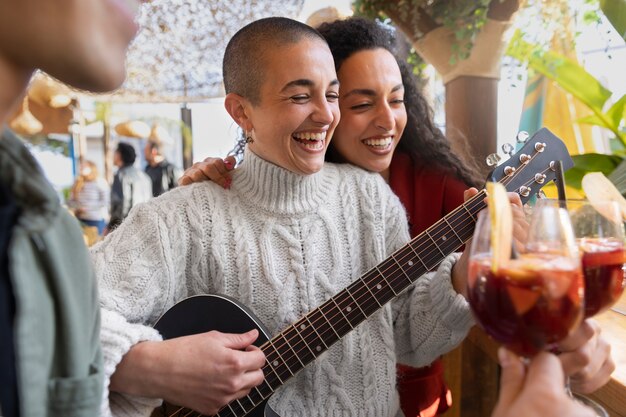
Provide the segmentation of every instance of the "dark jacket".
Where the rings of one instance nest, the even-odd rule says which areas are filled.
[[[110,230],[120,224],[134,206],[140,203],[148,201],[152,196],[152,183],[149,177],[145,173],[131,165],[127,165],[119,169],[115,175],[111,191],[111,209],[109,226]]]
[[[152,195],[156,197],[171,189],[176,187],[178,179],[181,175],[180,171],[172,164],[165,160],[155,166],[148,165],[145,170],[146,174],[151,178],[152,184]]]
[[[6,130],[0,138],[0,181],[11,194],[19,208],[19,215],[13,227],[8,250],[8,268],[16,305],[14,325],[14,337],[20,411],[22,417],[98,416],[103,390],[103,375],[101,351],[99,341],[100,321],[98,295],[94,276],[79,224],[59,203],[57,195],[45,178],[35,160],[17,137]]]

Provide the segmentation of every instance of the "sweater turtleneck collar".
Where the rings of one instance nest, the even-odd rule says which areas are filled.
[[[234,173],[232,190],[240,194],[244,200],[251,204],[274,213],[289,214],[294,214],[317,211],[324,198],[328,193],[331,185],[329,179],[324,173],[324,167],[320,172],[309,175],[296,174],[265,160],[253,153],[250,149],[246,148],[243,163]]]

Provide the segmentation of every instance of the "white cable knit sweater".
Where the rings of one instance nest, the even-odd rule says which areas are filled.
[[[232,296],[250,307],[274,335],[344,288],[409,240],[403,207],[379,175],[368,173],[352,166],[326,164],[319,173],[308,176],[297,175],[263,160],[248,150],[243,164],[234,174],[231,190],[226,190],[210,182],[175,189],[154,200],[136,207],[120,227],[103,242],[93,248],[92,253],[99,282],[102,308],[102,339],[107,387],[116,366],[132,345],[145,340],[160,340],[159,334],[150,327],[167,309],[185,297],[198,294],[217,293]],[[404,363],[422,367],[454,347],[465,337],[472,321],[467,303],[451,287],[450,270],[457,257],[451,256],[443,262],[438,271],[427,275],[333,346],[327,352],[285,384],[269,402],[282,417],[303,416],[372,417],[395,416],[400,410],[395,386],[397,359]],[[147,415],[160,401],[105,392],[102,415],[131,416]]]

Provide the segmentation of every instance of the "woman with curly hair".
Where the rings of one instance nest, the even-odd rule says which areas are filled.
[[[326,161],[349,163],[381,174],[400,198],[407,211],[411,236],[416,236],[463,202],[463,191],[470,186],[478,186],[482,183],[477,174],[452,152],[449,141],[434,124],[431,109],[417,88],[408,65],[398,57],[393,29],[377,22],[360,18],[352,18],[323,24],[318,29],[330,45],[340,83],[340,102],[341,120],[326,155]],[[403,411],[406,416],[434,416],[447,410],[451,404],[448,390],[444,380],[441,359],[427,368],[415,368],[399,363],[397,367],[399,392]]]

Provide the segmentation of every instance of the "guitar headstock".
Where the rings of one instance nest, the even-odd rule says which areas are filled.
[[[496,168],[489,175],[487,180],[501,182],[509,192],[518,192],[523,203],[525,203],[545,185],[556,178],[556,172],[555,162],[560,160],[564,171],[573,166],[573,162],[564,143],[556,136],[546,128],[542,128],[526,141],[523,147],[515,153],[510,153],[511,157]]]

